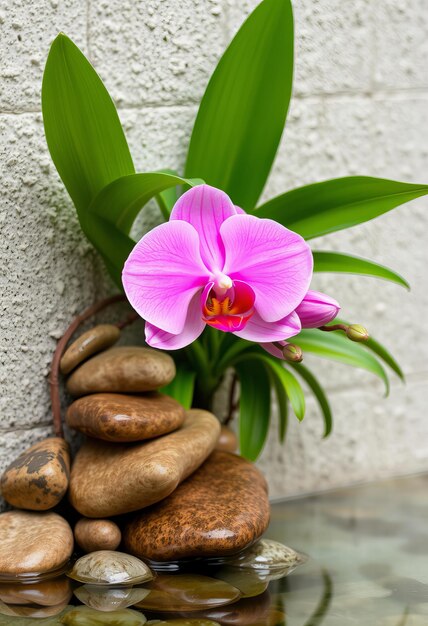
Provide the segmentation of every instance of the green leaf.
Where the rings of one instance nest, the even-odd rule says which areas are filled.
[[[139,173],[119,178],[102,189],[90,206],[90,212],[100,216],[109,221],[125,233],[129,233],[135,219],[144,205],[162,191],[180,184],[190,186],[194,185],[193,181],[184,179],[178,176],[162,172],[154,172],[150,173]]]
[[[326,395],[323,389],[311,371],[303,365],[299,363],[290,364],[306,382],[311,389],[317,399],[323,415],[324,423],[324,438],[330,434],[332,429],[332,415],[330,406]]]
[[[362,258],[340,253],[323,251],[313,251],[314,265],[314,272],[333,272],[359,274],[382,278],[400,285],[410,290],[410,287],[406,280],[400,275],[386,267],[368,260]]]
[[[376,340],[371,337],[360,345],[370,350],[379,356],[399,377],[404,383],[405,377],[403,372],[401,368],[395,359],[387,349],[380,343]],[[349,322],[337,318],[331,323],[341,323],[349,325]]]
[[[284,387],[277,377],[271,374],[271,382],[276,394],[277,401],[278,405],[279,419],[279,439],[282,444],[285,440],[288,424],[288,398]]]
[[[304,393],[299,383],[292,373],[286,369],[284,367],[281,361],[276,360],[264,354],[260,353],[257,357],[269,368],[270,372],[274,375],[285,391],[289,399],[294,412],[299,421],[303,420],[305,413],[305,400]]]
[[[84,230],[92,227],[92,221],[86,224],[85,211],[98,192],[114,179],[134,173],[134,169],[131,156],[115,106],[101,80],[86,58],[73,42],[62,33],[53,42],[48,56],[42,84],[42,107],[46,138],[53,161],[78,211]]]
[[[305,352],[313,353],[319,356],[339,361],[346,364],[364,369],[376,375],[384,382],[386,390],[386,396],[389,392],[389,383],[388,378],[381,364],[359,344],[350,341],[344,336],[331,332],[327,333],[314,329],[301,331],[292,341],[296,344]]]
[[[255,461],[261,452],[268,433],[270,416],[270,387],[268,374],[262,364],[256,360],[247,359],[235,365],[240,382],[240,402],[239,425],[240,454],[249,460]]]
[[[209,82],[199,108],[190,143],[185,173],[186,177],[200,176],[209,184],[222,189],[229,194],[235,203],[246,210],[253,209],[263,189],[279,144],[287,113],[292,87],[293,57],[293,20],[290,0],[263,0],[244,23],[225,52]]]
[[[109,222],[95,215],[88,214],[85,220],[86,228],[86,234],[88,238],[101,255],[109,272],[119,289],[123,289],[121,277],[124,263],[126,259],[135,245],[135,241],[117,229]]]
[[[428,186],[398,182],[390,180],[360,176],[354,176],[330,180],[295,189],[276,197],[260,207],[256,212],[258,217],[273,219],[309,239],[354,226],[374,218],[402,204],[428,193]]]
[[[189,369],[184,365],[180,363],[180,365],[177,369],[176,375],[172,382],[160,389],[161,392],[176,399],[185,409],[191,408],[193,398],[196,374],[195,372]]]

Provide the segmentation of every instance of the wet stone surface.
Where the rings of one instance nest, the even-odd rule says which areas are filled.
[[[1,478],[0,484],[2,495],[7,502],[15,507],[39,511],[47,510],[57,505],[65,495],[69,483],[70,461],[70,453],[68,445],[63,438],[52,437],[35,444],[25,451],[7,467]]]
[[[134,585],[153,579],[153,574],[147,565],[135,557],[122,552],[104,550],[102,551],[93,552],[82,557],[75,562],[71,570],[66,573],[72,579],[85,583],[91,583],[99,586],[108,585]]]
[[[215,451],[199,470],[180,486],[167,498],[148,510],[136,513],[122,531],[125,548],[132,554],[155,561],[229,555],[237,553],[250,545],[263,534],[269,523],[269,506],[266,481],[257,468],[252,464],[240,457],[227,452]]]
[[[154,438],[175,430],[181,426],[185,418],[185,411],[177,401],[165,395],[157,393],[152,393],[145,396],[135,396],[109,393],[100,393],[86,396],[75,401],[68,409],[66,415],[67,425],[91,437],[113,442],[131,442]]]
[[[115,344],[118,340],[120,336],[120,331],[116,326],[109,324],[101,324],[90,329],[77,338],[67,349],[61,359],[60,366],[62,374],[67,374],[73,370],[79,364],[93,355]]]
[[[231,429],[224,425],[222,425],[220,435],[215,449],[228,452],[236,452],[238,447],[238,440],[236,435]]]
[[[210,412],[193,409],[186,413],[185,422],[179,430],[145,443],[128,445],[108,443],[93,439],[89,440],[81,447],[76,456],[71,473],[69,497],[72,504],[83,516],[96,518],[115,516],[147,507],[171,494],[180,482],[186,478],[200,466],[214,448],[220,429],[219,421]]]
[[[26,574],[40,574],[56,570],[66,563],[72,554],[74,540],[72,531],[67,521],[55,513],[40,513],[20,511],[16,510],[0,514],[0,571],[2,580]]]
[[[100,392],[117,393],[138,393],[156,390],[170,383],[173,379],[176,373],[174,361],[168,354],[148,348],[129,346],[131,347],[117,347],[111,348],[93,357],[84,363],[73,372],[67,382],[67,388],[70,394],[76,397]]]

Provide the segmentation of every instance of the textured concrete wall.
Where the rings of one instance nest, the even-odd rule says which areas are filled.
[[[51,432],[46,374],[54,345],[74,314],[111,289],[99,261],[80,231],[73,208],[51,162],[45,145],[40,110],[40,89],[43,66],[51,41],[60,29],[73,38],[95,64],[117,104],[138,170],[182,166],[197,103],[222,50],[256,0],[17,0],[13,3],[0,1],[0,218],[2,238],[0,249],[0,434],[1,468],[24,447]],[[267,198],[290,187],[331,177],[361,173],[426,183],[428,170],[428,4],[423,0],[297,0],[295,4],[297,40],[295,86],[287,130],[265,194]],[[317,276],[316,285],[340,299],[345,317],[364,323],[399,356],[408,378],[406,388],[394,379],[390,397],[384,401],[380,384],[364,373],[308,358],[329,390],[336,418],[334,433],[328,441],[321,441],[321,417],[310,401],[306,419],[300,426],[292,419],[286,446],[278,445],[274,431],[259,463],[269,476],[273,497],[386,475],[428,469],[428,424],[424,399],[428,391],[428,346],[423,315],[428,307],[426,270],[428,259],[426,239],[428,200],[420,200],[376,221],[317,242],[317,248],[336,249],[374,258],[401,271],[412,283],[412,293],[370,278]],[[156,213],[150,214],[146,223],[156,223]]]

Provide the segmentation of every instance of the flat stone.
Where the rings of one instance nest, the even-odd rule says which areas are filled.
[[[286,576],[296,568],[307,560],[306,556],[285,545],[270,539],[263,539],[250,547],[234,561],[229,561],[229,565],[245,570],[252,570],[257,572],[266,579],[272,580]]]
[[[28,619],[44,620],[39,624],[58,624],[58,620],[46,622],[45,619],[55,616],[57,616],[65,610],[68,603],[61,603],[57,605],[51,606],[12,605],[6,604],[0,601],[0,614],[10,616],[16,618],[7,622],[8,626],[12,624],[15,626],[23,626],[29,624]],[[4,623],[0,619],[0,624]]]
[[[138,347],[113,347],[91,358],[73,372],[67,382],[67,388],[70,394],[77,397],[98,392],[127,393],[136,393],[156,390],[170,383],[176,374],[174,361],[167,353],[148,348]]]
[[[67,374],[73,370],[79,364],[93,355],[114,345],[118,340],[120,336],[120,330],[115,326],[111,324],[101,324],[90,329],[77,338],[67,349],[61,359],[60,364],[60,369],[63,374]]]
[[[8,503],[18,508],[42,511],[49,509],[57,505],[66,493],[69,481],[70,461],[69,446],[63,438],[53,437],[35,444],[25,451],[7,467],[1,478],[0,482],[2,495]]]
[[[220,435],[215,449],[228,452],[236,452],[238,446],[238,442],[236,434],[232,430],[226,426],[222,424]]]
[[[55,606],[63,603],[68,604],[72,594],[70,580],[64,576],[48,580],[23,584],[22,582],[16,583],[0,583],[0,599],[5,603],[11,605],[19,604],[17,605],[34,604],[44,606]]]
[[[285,622],[285,615],[280,616],[276,610],[272,606],[272,599],[269,591],[265,591],[264,593],[257,597],[241,599],[237,602],[233,604],[201,611],[197,613],[190,613],[183,612],[183,616],[190,618],[207,619],[212,620],[221,625],[228,626],[279,626]]]
[[[264,578],[258,576],[256,571],[252,570],[243,570],[226,566],[215,572],[215,577],[226,582],[240,590],[242,599],[259,596],[266,591],[269,581]]]
[[[150,590],[142,587],[127,587],[117,588],[101,587],[96,585],[86,584],[74,590],[74,595],[84,604],[89,607],[100,611],[107,612],[115,611],[135,605],[146,597],[150,592]]]
[[[198,557],[217,557],[237,553],[253,543],[263,534],[269,524],[270,510],[265,479],[255,466],[239,456],[227,452],[215,451],[199,470],[180,486],[166,499],[146,511],[142,511],[134,515],[123,531],[123,541],[127,551],[137,556],[155,561],[164,561]]]
[[[131,442],[154,438],[175,430],[183,423],[185,416],[185,410],[176,400],[168,396],[154,392],[144,396],[136,396],[108,393],[102,393],[85,396],[76,400],[67,410],[66,421],[69,426],[89,436],[107,441],[118,442]]]
[[[78,559],[74,564],[72,569],[66,574],[71,578],[80,582],[94,584],[99,586],[110,585],[135,585],[152,579],[153,577],[151,570],[146,564],[134,556],[121,552],[115,551],[103,550],[88,554]]]
[[[163,626],[167,625],[180,626],[220,626],[219,622],[215,622],[207,619],[198,619],[188,618],[190,619],[182,618],[175,618],[170,620],[152,620],[147,622],[147,626]]]
[[[70,626],[140,626],[146,623],[146,618],[143,614],[131,609],[119,609],[110,613],[103,612],[84,606],[77,606],[66,613],[61,619],[61,623]]]
[[[86,517],[103,518],[138,510],[151,505],[166,497],[176,489],[177,485],[195,471],[214,449],[220,430],[220,423],[210,412],[194,409],[186,412],[186,418],[181,428],[175,432],[145,443],[128,445],[108,443],[90,438],[78,451],[71,471],[69,497],[73,507]]]
[[[77,523],[74,529],[74,535],[77,543],[84,551],[88,553],[101,550],[116,550],[121,541],[121,531],[117,524],[111,520],[103,519],[94,519],[82,518]]]
[[[136,606],[144,610],[168,612],[195,611],[222,606],[237,601],[241,595],[239,590],[223,581],[202,575],[190,574],[160,574],[145,587],[151,591]]]
[[[73,534],[68,522],[56,513],[39,513],[19,511],[10,511],[0,515],[0,576],[4,579],[11,578],[27,574],[41,574],[58,569],[67,562],[73,551]]]

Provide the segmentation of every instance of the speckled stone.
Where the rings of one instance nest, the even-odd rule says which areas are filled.
[[[73,548],[73,534],[67,521],[55,513],[39,513],[19,511],[10,511],[0,515],[0,573],[4,578],[19,576],[25,574],[40,574],[58,569],[67,562],[71,555]]]
[[[0,482],[2,495],[8,503],[18,508],[42,511],[49,509],[57,505],[65,494],[68,487],[70,464],[70,457],[69,446],[63,438],[52,437],[35,444],[25,451],[7,467],[1,478]]]
[[[210,412],[194,409],[187,412],[183,426],[175,432],[145,443],[130,445],[108,443],[92,439],[88,440],[78,451],[71,471],[69,494],[71,503],[83,516],[96,518],[109,517],[141,509],[157,502],[172,493],[179,483],[195,471],[214,449],[220,429],[219,421]]]
[[[155,561],[164,561],[195,557],[222,556],[237,553],[250,545],[263,534],[269,524],[270,510],[265,479],[254,465],[239,456],[225,452],[215,451],[199,470],[195,473],[166,499],[146,511],[142,511],[133,516],[123,531],[123,539],[126,549],[132,554]]]
[[[0,599],[7,604],[16,604],[21,605],[30,604],[34,604],[42,606],[55,606],[64,603],[68,603],[72,594],[70,581],[67,577],[64,576],[47,580],[23,584],[22,582],[16,583],[0,583]]]
[[[144,610],[168,612],[195,611],[222,606],[237,601],[241,595],[238,589],[223,581],[197,574],[160,574],[145,587],[151,592],[140,602],[136,606]]]
[[[106,550],[102,550],[88,554],[78,559],[74,564],[72,569],[66,574],[71,578],[80,582],[95,584],[100,586],[109,585],[135,585],[152,579],[153,576],[150,569],[144,562],[133,556],[122,552]]]
[[[74,590],[74,595],[85,605],[97,610],[105,612],[115,611],[132,606],[143,600],[150,592],[150,590],[142,587],[117,587],[111,588],[104,586],[104,587],[88,584],[86,584]]]
[[[222,424],[220,435],[215,449],[228,452],[236,452],[238,446],[238,442],[236,434],[232,430],[226,426]]]
[[[174,399],[168,396],[154,392],[144,396],[134,396],[119,394],[100,393],[87,396],[78,399],[67,409],[66,420],[69,426],[89,436],[107,441],[118,442],[133,442],[153,438],[170,432],[177,429],[183,423],[185,416],[184,408]]]
[[[67,349],[61,359],[60,364],[60,369],[63,374],[67,374],[73,370],[79,364],[93,355],[115,344],[118,340],[120,336],[120,330],[115,326],[111,324],[101,324],[90,329],[77,338]]]
[[[174,361],[167,353],[148,348],[132,347],[113,347],[91,358],[73,372],[67,382],[67,388],[70,394],[77,397],[88,394],[101,392],[122,393],[137,393],[155,390],[166,385],[171,382],[176,373]]]
[[[102,550],[116,550],[121,541],[121,531],[117,524],[111,520],[103,519],[94,519],[82,518],[77,523],[74,529],[74,535],[77,543],[86,553]]]

